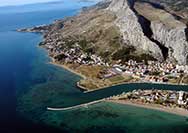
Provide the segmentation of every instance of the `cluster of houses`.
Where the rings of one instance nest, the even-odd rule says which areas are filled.
[[[65,63],[76,63],[81,65],[85,64],[83,65],[105,65],[107,64],[103,62],[101,58],[95,55],[89,55],[85,53],[79,52],[81,51],[76,48],[71,48],[71,49],[67,51],[63,51],[63,52],[59,54],[54,56],[54,59],[57,61],[59,61],[59,59]]]
[[[55,33],[55,34],[49,36],[45,38],[45,43],[44,47],[48,50],[50,56],[54,58],[56,62],[57,61],[63,61],[65,63],[75,63],[89,65],[107,65],[108,67],[108,63],[103,62],[101,57],[97,56],[98,55],[84,53],[81,48],[77,42],[71,43],[69,44],[72,46],[68,46],[66,41],[72,41],[70,40],[62,41],[61,35],[59,33]]]
[[[45,47],[48,51],[51,57],[52,56],[57,55],[61,53],[63,46],[62,44],[66,43],[63,41],[61,41],[62,37],[61,37],[60,33],[54,33],[56,34],[52,34],[46,35],[44,41],[42,42],[42,46]]]
[[[161,63],[157,61],[148,61],[146,64],[144,61],[139,63],[133,60],[130,60],[123,65],[113,65],[113,67],[109,69],[107,73],[104,76],[104,78],[108,78],[118,74],[127,75],[131,75],[132,77],[140,79],[141,81],[150,82],[168,82],[168,77],[179,77],[181,73],[188,74],[188,66],[184,66],[176,65],[172,63],[169,62],[165,62]]]
[[[143,60],[143,62],[137,62],[133,60],[129,60],[129,61],[124,63],[124,65],[120,64],[109,64],[105,62],[104,62],[102,58],[96,55],[92,54],[84,53],[82,49],[79,45],[78,42],[70,42],[73,40],[63,39],[63,38],[61,34],[56,32],[45,37],[44,46],[48,51],[51,57],[52,57],[57,61],[62,61],[66,63],[75,63],[89,65],[101,65],[109,67],[108,68],[101,78],[108,78],[112,77],[116,75],[129,75],[144,82],[168,82],[168,77],[174,77],[174,78],[178,77],[183,73],[187,73],[188,75],[188,66],[184,66],[178,65],[168,62],[148,61],[146,64]]]
[[[181,91],[157,90],[133,90],[132,92],[124,93],[121,94],[117,96],[112,97],[109,99],[120,100],[132,100],[134,101],[146,103],[159,104],[166,106],[175,107],[181,107],[187,109],[188,109],[188,92]]]

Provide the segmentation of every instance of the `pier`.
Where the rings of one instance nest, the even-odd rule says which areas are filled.
[[[83,107],[88,107],[90,105],[96,104],[101,102],[105,100],[104,99],[100,99],[102,100],[99,100],[87,103],[82,104],[69,107],[61,108],[55,108],[47,107],[47,110],[52,111],[63,111],[75,109]]]

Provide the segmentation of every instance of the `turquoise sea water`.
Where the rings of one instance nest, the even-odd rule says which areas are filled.
[[[77,88],[75,83],[81,78],[61,68],[48,64],[49,59],[45,50],[40,48],[37,46],[42,38],[40,34],[22,33],[15,32],[15,29],[23,27],[29,27],[40,24],[51,23],[53,20],[76,14],[81,7],[95,4],[92,2],[76,2],[73,0],[65,0],[60,3],[50,3],[11,7],[6,7],[0,8],[0,26],[0,80],[0,102],[1,106],[0,121],[0,131],[14,130],[19,131],[28,131],[53,132],[103,132],[159,132],[162,128],[164,132],[188,132],[188,124],[185,117],[179,116],[157,111],[128,106],[106,103],[102,103],[91,106],[75,110],[62,112],[55,112],[47,111],[45,107],[66,107],[96,100],[113,95],[119,94],[125,91],[141,88],[153,88],[166,89],[183,90],[188,91],[188,86],[174,86],[162,85],[142,84],[122,85],[86,94],[83,93]]]
[[[41,120],[49,124],[53,124],[54,126],[61,127],[63,131],[72,132],[81,132],[96,133],[101,132],[101,133],[105,132],[116,133],[116,132],[120,133],[159,133],[157,132],[166,133],[184,133],[188,131],[187,128],[188,124],[185,118],[186,117],[182,117],[166,113],[153,110],[148,110],[143,108],[139,108],[131,106],[125,105],[106,103],[102,103],[93,105],[88,108],[83,108],[75,110],[70,111],[54,112],[47,112],[43,114]]]

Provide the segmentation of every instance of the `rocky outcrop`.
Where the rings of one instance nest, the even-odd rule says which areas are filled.
[[[152,32],[152,37],[153,39],[158,41],[162,45],[167,48],[168,48],[168,58],[169,60],[178,62],[180,64],[187,64],[188,62],[187,55],[188,57],[188,43],[186,31],[187,31],[187,25],[182,22],[178,20],[171,14],[162,9],[158,9],[154,7],[149,4],[145,3],[136,3],[135,8],[135,9],[138,13],[139,14],[143,16],[149,21],[150,21],[150,26],[147,27],[150,28]]]
[[[151,28],[153,32],[153,37],[164,45],[169,49],[169,59],[171,60],[175,59],[179,64],[188,64],[188,44],[186,38],[185,29],[186,31],[186,26],[182,27],[170,28],[166,27],[163,23],[156,22],[152,22],[151,24]]]
[[[167,59],[169,60],[178,62],[180,64],[188,64],[188,51],[187,32],[187,26],[183,23],[177,20],[174,16],[167,12],[161,9],[154,7],[149,4],[142,3],[139,9],[137,5],[135,10],[135,0],[111,0],[111,3],[107,9],[115,13],[117,17],[115,23],[119,28],[123,36],[125,42],[136,47],[137,49],[141,49],[151,54],[159,60]],[[141,19],[146,19],[146,21],[149,21],[149,25],[144,25],[147,23],[142,23]],[[152,33],[145,33],[149,31]]]
[[[134,1],[122,0],[112,0],[111,4],[110,5],[107,9],[113,12],[117,15],[117,19],[116,19],[115,23],[119,28],[123,36],[124,40],[127,44],[133,45],[135,47],[140,50],[143,50],[148,53],[153,55],[153,56],[159,60],[163,60],[163,56],[161,51],[158,45],[157,45],[144,35],[144,33],[140,23],[138,21],[138,17],[132,8],[134,5]]]

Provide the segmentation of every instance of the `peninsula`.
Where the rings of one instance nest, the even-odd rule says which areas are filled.
[[[21,32],[35,32],[42,33],[44,37],[43,41],[39,45],[48,50],[49,55],[52,59],[52,63],[70,70],[84,78],[77,83],[77,86],[84,90],[95,90],[119,84],[138,82],[160,83],[171,84],[179,84],[184,85],[188,84],[188,39],[187,28],[185,18],[180,14],[179,19],[171,12],[164,7],[156,6],[150,2],[137,0],[104,0],[96,5],[88,8],[84,8],[78,15],[60,20],[56,20],[53,24],[47,25],[43,25],[32,28],[20,29]]]

